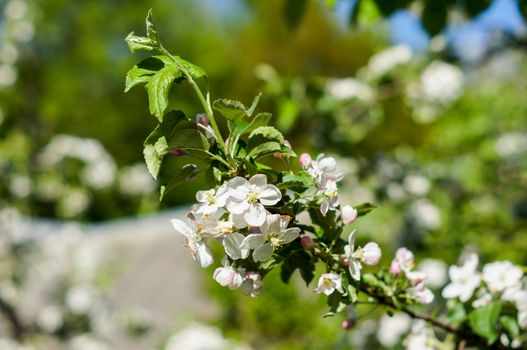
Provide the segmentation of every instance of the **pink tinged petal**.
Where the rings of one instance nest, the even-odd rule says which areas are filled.
[[[267,243],[255,249],[253,253],[253,258],[255,262],[264,261],[266,261],[270,256],[272,252],[272,248],[271,244]]]
[[[266,220],[267,213],[263,205],[262,205],[258,203],[256,204],[250,204],[248,209],[244,214],[244,218],[248,225],[255,226],[259,226],[263,225]]]
[[[305,168],[309,167],[312,161],[312,157],[307,153],[302,153],[300,156],[299,161],[302,167]]]
[[[256,174],[249,179],[249,183],[254,186],[259,187],[263,186],[267,184],[267,179],[265,175],[261,174]]]
[[[213,258],[212,254],[210,250],[206,244],[197,244],[196,246],[197,250],[195,251],[195,255],[194,257],[196,261],[198,261],[203,268],[210,266],[213,262]]]
[[[277,203],[281,200],[282,196],[280,191],[276,186],[272,185],[264,185],[259,191],[259,195],[258,195],[260,203],[264,205],[273,205]]]
[[[361,280],[360,279],[360,272],[362,268],[362,266],[360,262],[354,259],[351,259],[349,263],[349,271],[353,279],[354,279],[357,281]]]
[[[194,232],[184,221],[177,219],[172,219],[170,221],[176,231],[177,232],[185,237],[189,239],[193,237]]]
[[[375,265],[379,262],[382,253],[380,248],[377,243],[371,242],[363,246],[364,262],[367,265]]]
[[[354,222],[358,215],[358,211],[354,208],[348,205],[346,205],[342,207],[341,214],[344,224],[349,224],[353,222]]]
[[[247,211],[249,207],[249,203],[245,201],[229,200],[226,205],[228,211],[236,215],[240,215]]]
[[[266,239],[266,235],[261,233],[259,234],[251,234],[245,237],[242,242],[240,246],[241,249],[255,249],[261,246],[265,243]]]
[[[327,216],[326,215],[329,209],[329,203],[327,199],[326,199],[321,203],[320,208],[320,212],[321,212],[323,216]]]
[[[350,236],[348,238],[348,244],[350,248],[350,255],[354,250],[354,245],[356,237],[356,229],[354,229],[350,234]]]
[[[395,259],[393,260],[392,261],[390,267],[389,272],[394,275],[398,275],[401,273],[401,269],[399,264],[397,260]]]
[[[223,244],[225,251],[228,256],[234,260],[237,260],[245,257],[247,257],[249,250],[245,249],[243,253],[240,247],[245,237],[241,234],[236,232],[226,236],[223,240]]]
[[[298,236],[299,238],[300,229],[298,228],[290,228],[283,232],[283,233],[280,240],[282,244],[286,244],[291,242],[297,238]]]

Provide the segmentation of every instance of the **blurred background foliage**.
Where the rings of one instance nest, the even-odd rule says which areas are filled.
[[[525,46],[525,0],[470,1],[316,0],[233,0],[123,1],[3,0],[0,31],[0,207],[14,207],[24,215],[91,222],[151,212],[192,202],[196,190],[206,186],[203,178],[177,189],[162,203],[157,203],[157,185],[150,179],[142,162],[142,143],[156,122],[148,113],[146,93],[138,89],[124,95],[124,75],[136,60],[129,52],[123,39],[129,31],[142,32],[145,13],[151,7],[166,47],[207,70],[213,98],[234,98],[248,103],[260,91],[264,92],[260,110],[273,112],[275,122],[298,151],[336,154],[346,175],[341,202],[353,204],[371,200],[380,208],[356,224],[364,241],[369,237],[383,244],[386,262],[395,248],[406,244],[421,257],[432,257],[454,263],[462,251],[476,250],[484,260],[506,259],[526,265],[527,235],[527,69]],[[283,288],[277,276],[269,276],[265,292],[259,299],[249,300],[213,284],[210,293],[225,307],[219,326],[228,334],[245,339],[258,348],[313,349],[346,347],[351,337],[332,321],[321,320],[325,305],[307,295],[300,295],[294,285]],[[190,89],[184,85],[173,92],[172,101],[189,116],[202,112]],[[161,171],[165,179],[179,165],[176,158]]]

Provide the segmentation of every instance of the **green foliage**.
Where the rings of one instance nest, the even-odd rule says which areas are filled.
[[[489,345],[495,342],[498,338],[499,334],[496,328],[502,306],[500,302],[493,302],[480,308],[476,309],[469,314],[470,325],[475,333],[487,339]]]
[[[162,123],[165,111],[168,106],[168,95],[172,84],[177,78],[181,77],[182,74],[176,63],[167,64],[152,76],[146,85],[148,93],[150,112],[153,115]]]

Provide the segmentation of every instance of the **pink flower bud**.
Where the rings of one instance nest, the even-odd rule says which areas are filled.
[[[432,291],[428,288],[423,284],[425,283],[421,282],[414,287],[408,290],[414,296],[415,300],[421,304],[430,304],[434,299],[434,295]]]
[[[204,126],[208,126],[209,125],[209,121],[208,116],[204,113],[199,113],[201,114],[197,114],[195,118],[196,122],[196,123],[200,124]]]
[[[219,267],[214,271],[213,277],[219,284],[223,286],[227,286],[231,289],[235,289],[239,288],[242,284],[243,280],[242,276],[235,270],[231,267]]]
[[[350,262],[349,258],[343,258],[341,261],[341,265],[347,267],[349,266]]]
[[[371,242],[369,243],[368,243],[362,248],[363,252],[364,262],[366,265],[376,265],[379,261],[381,257],[382,253],[380,248],[377,243]]]
[[[307,153],[302,153],[300,156],[299,160],[302,167],[305,168],[306,168],[311,164],[312,160],[311,156]]]
[[[354,322],[350,320],[344,320],[342,323],[342,327],[344,330],[348,330],[352,328],[354,326]]]
[[[394,275],[398,275],[402,272],[401,271],[400,267],[396,260],[392,260],[390,267],[389,272]]]
[[[344,223],[345,224],[349,224],[353,222],[354,222],[358,215],[358,211],[354,208],[348,205],[346,205],[342,207],[341,212],[342,219]]]
[[[390,268],[390,272],[395,275],[401,274],[401,270],[406,272],[409,271],[413,268],[414,262],[414,257],[412,252],[404,247],[400,247],[396,252],[395,257],[392,262]]]
[[[177,157],[179,157],[185,155],[185,151],[181,149],[174,149],[169,152],[169,155],[176,158]]]
[[[308,236],[303,236],[302,238],[301,236],[300,242],[303,248],[307,250],[310,250],[314,248],[314,243],[312,238]]]
[[[247,272],[244,279],[242,284],[241,289],[244,294],[249,295],[253,297],[255,297],[261,294],[263,288],[263,284],[261,275],[255,272]]]

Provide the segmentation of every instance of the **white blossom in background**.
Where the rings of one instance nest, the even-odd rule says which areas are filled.
[[[10,64],[0,64],[0,87],[8,87],[12,85],[16,82],[18,77],[18,73],[17,68]]]
[[[462,266],[455,266],[457,265],[450,266],[448,273],[451,281],[442,291],[442,296],[447,299],[459,298],[463,302],[469,301],[477,287],[479,287],[481,280],[481,276],[477,270],[479,260],[477,254],[470,254],[467,258]]]
[[[527,134],[520,132],[511,132],[500,135],[495,144],[495,149],[499,156],[504,157],[508,157],[516,155],[521,154],[527,151]]]
[[[37,325],[43,330],[48,333],[53,333],[59,329],[63,325],[64,319],[63,311],[59,306],[55,305],[46,305],[39,313],[37,319]]]
[[[228,186],[229,198],[226,205],[228,211],[236,215],[242,215],[246,222],[252,226],[261,226],[266,220],[267,212],[264,206],[270,206],[278,203],[281,199],[281,194],[277,187],[271,184],[267,184],[267,179],[265,175],[261,174],[253,175],[249,180],[241,177],[236,177],[228,181]]]
[[[352,78],[344,78],[342,79],[329,79],[326,86],[326,90],[328,94],[332,97],[337,100],[345,100],[355,98],[364,101],[368,102],[372,100],[374,96],[374,90],[367,84],[356,79]]]
[[[138,163],[133,165],[125,167],[120,169],[118,178],[120,191],[123,193],[135,196],[147,195],[153,193],[156,189],[156,184],[149,173],[147,168],[144,163]]]
[[[423,72],[420,79],[421,87],[424,98],[437,103],[446,104],[450,103],[458,99],[462,92],[464,81],[464,76],[462,71],[459,67],[437,60],[431,63]]]
[[[509,261],[497,261],[495,262],[484,265],[482,272],[482,278],[491,292],[494,293],[501,292],[509,288],[519,285],[523,274],[521,267],[516,266]]]
[[[336,289],[340,289],[342,284],[342,279],[340,275],[335,273],[325,273],[327,274],[322,274],[314,291],[319,294],[323,293],[328,296],[332,294]]]
[[[448,266],[442,261],[437,259],[427,258],[422,260],[419,264],[417,268],[420,271],[424,272],[427,276],[425,284],[432,288],[439,288],[445,285],[448,277],[447,272]]]
[[[14,175],[11,179],[9,186],[10,188],[10,192],[15,196],[19,198],[24,198],[28,197],[31,193],[32,189],[32,185],[31,181],[28,176],[22,175]]]
[[[513,299],[516,305],[516,307],[518,311],[518,322],[519,326],[523,329],[527,329],[527,291],[525,288],[524,290],[520,290],[516,292]]]
[[[243,241],[241,248],[254,250],[252,256],[255,262],[262,261],[266,261],[275,250],[299,237],[300,229],[295,227],[291,228],[287,227],[290,221],[290,217],[275,214],[273,215],[268,215],[266,220],[260,227],[260,233],[249,234]]]
[[[382,253],[380,247],[376,243],[372,242],[367,243],[364,247],[355,249],[356,230],[353,230],[348,239],[348,244],[344,248],[345,256],[348,260],[349,264],[349,270],[351,275],[355,280],[360,281],[360,272],[362,268],[362,264],[371,265],[376,265],[379,261]]]
[[[28,12],[28,8],[27,3],[23,0],[12,0],[7,3],[7,4],[4,9],[4,13],[6,17],[12,20],[18,20],[23,18]]]
[[[412,58],[412,52],[409,46],[405,45],[398,45],[389,48],[378,53],[371,57],[368,63],[367,68],[367,73],[374,78],[384,75],[390,71],[395,67],[402,64],[409,62]]]
[[[403,344],[407,350],[435,350],[435,347],[433,345],[435,342],[435,338],[432,331],[427,327],[425,321],[419,320],[413,323],[412,327],[411,332],[404,340]]]
[[[67,191],[62,198],[58,201],[57,211],[60,216],[66,218],[72,218],[81,214],[88,208],[91,203],[91,199],[88,193],[84,189],[76,188]]]
[[[188,326],[180,330],[169,338],[163,350],[222,350],[226,349],[233,350],[250,350],[251,348],[245,345],[236,344],[229,340],[224,338],[221,332],[218,328],[196,323]]]
[[[3,350],[33,350],[35,349],[31,346],[24,345],[20,344],[14,340],[12,339],[0,337],[0,349]]]
[[[404,247],[402,247],[397,250],[394,258],[391,263],[390,268],[390,273],[397,275],[402,272],[406,273],[413,269],[414,265],[414,256],[412,252]]]
[[[410,208],[410,216],[416,223],[419,227],[425,229],[429,230],[433,230],[439,228],[441,221],[440,213],[438,208],[433,204],[429,201],[424,199],[420,199],[412,204]]]
[[[66,293],[65,298],[65,305],[72,313],[77,314],[87,314],[92,306],[96,300],[97,296],[97,291],[92,285],[86,284],[73,285]]]
[[[396,313],[391,317],[384,313],[379,322],[379,326],[376,334],[379,341],[383,346],[388,347],[392,347],[396,345],[404,334],[407,333],[411,326],[411,318],[407,314],[401,313]]]
[[[13,43],[7,42],[3,42],[5,43],[0,44],[0,61],[7,64],[11,64],[11,65],[15,64],[19,56],[19,53],[17,48]]]
[[[422,176],[418,175],[408,175],[404,178],[403,182],[405,190],[415,196],[425,196],[429,192],[430,186],[430,181],[426,178]]]
[[[113,349],[109,345],[97,339],[90,335],[83,335],[85,334],[76,336],[70,340],[69,344],[71,350],[108,350]]]

